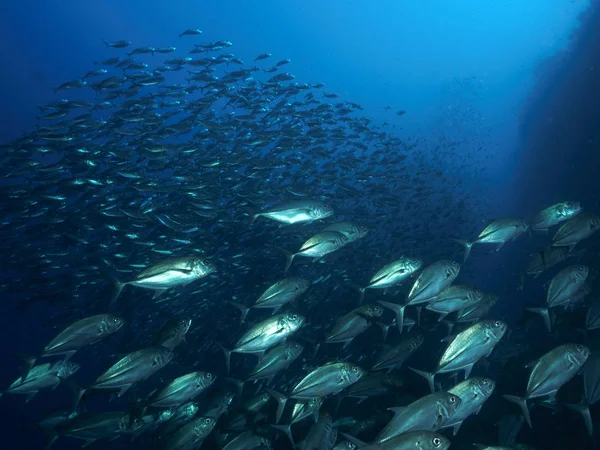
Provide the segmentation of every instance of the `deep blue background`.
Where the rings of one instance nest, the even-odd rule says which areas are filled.
[[[250,2],[244,1],[216,2],[186,0],[171,2],[153,0],[63,1],[10,0],[2,5],[0,51],[0,99],[2,103],[0,142],[5,143],[34,128],[37,106],[57,98],[51,89],[94,68],[92,61],[114,55],[101,42],[129,38],[134,46],[190,46],[176,35],[188,27],[203,29],[202,41],[231,40],[233,52],[249,64],[258,53],[271,52],[274,60],[291,58],[288,69],[301,82],[325,82],[327,91],[363,105],[366,114],[382,122],[388,119],[403,136],[435,138],[456,135],[468,143],[459,149],[468,160],[470,151],[483,144],[487,150],[482,178],[471,180],[474,199],[489,211],[489,216],[511,213],[525,215],[543,205],[568,198],[581,200],[587,208],[598,211],[600,119],[600,35],[598,2],[545,0],[489,2],[470,0],[447,2],[428,0],[422,2],[396,1],[361,2],[357,1]],[[1,386],[15,378],[16,370],[10,351],[37,348],[53,334],[5,304],[2,308],[0,336]],[[2,449],[38,447],[44,443],[39,436],[31,438],[27,405],[17,396],[0,399],[0,428],[4,435]],[[394,115],[395,110],[407,110],[402,119]],[[579,18],[588,3],[593,5]],[[382,110],[390,104],[392,112]]]

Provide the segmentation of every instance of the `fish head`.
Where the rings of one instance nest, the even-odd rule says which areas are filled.
[[[482,290],[477,289],[473,289],[468,295],[469,303],[472,304],[480,302],[483,298],[484,294]]]
[[[370,229],[366,226],[361,224],[357,224],[355,228],[356,228],[356,233],[359,238],[361,238],[365,236],[369,233]]]
[[[216,423],[216,419],[211,417],[204,417],[197,419],[196,423],[194,427],[194,435],[198,437],[204,437],[210,433],[214,427]]]
[[[331,206],[318,202],[317,202],[310,205],[309,209],[311,217],[318,218],[324,218],[332,216],[334,214],[334,210]]]
[[[588,278],[589,272],[589,267],[584,265],[576,265],[572,266],[572,274],[575,278],[577,280],[583,281]]]
[[[178,407],[178,411],[180,410],[183,416],[189,418],[195,416],[199,409],[199,404],[196,402],[190,402],[183,405],[179,408]]]
[[[301,354],[304,348],[304,346],[299,343],[295,342],[291,342],[290,344],[289,342],[288,354],[289,354],[294,357],[295,357]]]
[[[422,344],[424,341],[424,334],[419,332],[420,333],[415,334],[413,338],[411,340],[410,346],[413,351],[418,349]]]
[[[449,393],[447,393],[439,400],[439,410],[440,416],[444,417],[444,422],[449,418],[453,416],[459,408],[462,402],[461,398],[457,395]]]
[[[165,367],[169,363],[173,357],[173,352],[169,349],[163,347],[159,347],[153,356],[152,365],[153,366]]]
[[[281,320],[281,325],[289,331],[293,332],[298,330],[304,323],[305,317],[296,313],[287,313],[282,315]]]
[[[310,282],[308,279],[299,277],[298,279],[297,277],[296,283],[295,290],[302,293],[306,291],[309,287],[310,286]]]
[[[591,231],[596,230],[600,228],[600,216],[597,216],[595,215],[590,217],[588,223],[589,221],[588,226]]]
[[[175,325],[175,329],[177,334],[180,335],[186,335],[189,330],[191,326],[192,320],[192,319],[185,318],[183,319],[178,319]]]
[[[567,350],[570,357],[574,359],[579,366],[582,366],[587,360],[591,352],[590,351],[589,347],[579,344],[568,344]]]
[[[60,361],[55,364],[56,373],[57,377],[65,379],[71,376],[79,370],[81,366],[75,362],[69,361]]]
[[[213,384],[216,379],[216,376],[209,372],[198,372],[195,377],[194,380],[196,388],[196,389],[201,390]]]
[[[198,277],[202,277],[207,275],[216,271],[216,268],[213,263],[204,258],[196,258],[191,263],[191,269],[194,275]]]
[[[347,376],[351,383],[355,383],[366,375],[368,373],[364,369],[354,364],[346,363],[343,370],[345,371]]]
[[[460,271],[460,265],[457,261],[447,260],[443,262],[445,279],[455,279],[458,275]]]
[[[406,271],[407,272],[411,274],[419,270],[423,267],[423,261],[419,259],[415,258],[407,257],[403,257],[404,267]]]
[[[498,320],[493,321],[487,321],[486,325],[487,331],[488,336],[497,341],[499,341],[505,334],[508,328],[506,322]]]
[[[446,437],[437,433],[429,432],[424,437],[423,441],[418,443],[419,447],[415,447],[424,450],[447,450],[450,446],[450,440]]]
[[[476,384],[477,390],[484,396],[482,397],[488,398],[493,392],[495,388],[495,381],[491,379],[487,378],[477,378],[477,377],[472,380]]]
[[[583,209],[579,202],[575,202],[565,201],[567,202],[562,202],[558,204],[557,209],[557,214],[559,218],[564,219],[568,219],[573,217],[583,211]]]
[[[124,319],[119,317],[108,314],[107,313],[103,319],[103,329],[107,334],[111,334],[117,332],[125,323]]]

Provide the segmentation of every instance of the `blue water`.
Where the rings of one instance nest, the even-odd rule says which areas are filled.
[[[482,226],[488,219],[505,215],[530,216],[545,205],[570,198],[582,202],[589,211],[600,210],[598,171],[600,67],[599,6],[595,0],[552,1],[542,0],[494,2],[471,0],[413,2],[409,1],[250,1],[67,0],[61,1],[9,0],[2,5],[0,50],[2,119],[0,144],[8,143],[35,129],[39,106],[63,97],[73,98],[71,91],[55,94],[52,89],[95,68],[93,63],[118,54],[101,41],[132,40],[132,46],[176,46],[180,51],[192,42],[227,40],[234,44],[228,50],[250,65],[257,54],[271,53],[273,62],[286,58],[292,62],[283,69],[295,75],[297,83],[325,83],[324,91],[361,105],[363,114],[379,124],[387,122],[388,132],[420,144],[421,157],[434,160],[440,148],[453,147],[444,171],[462,181],[458,196],[469,195],[468,226],[454,224],[435,232],[445,239]],[[69,313],[61,303],[41,306],[33,313],[17,309],[19,298],[10,297],[2,306],[0,336],[1,386],[8,386],[19,374],[13,352],[31,353],[42,347],[60,328],[44,317]],[[1,449],[29,449],[44,446],[47,438],[34,427],[41,414],[59,406],[57,397],[68,405],[70,393],[61,386],[56,394],[43,394],[27,405],[19,395],[0,398]],[[521,308],[543,294],[540,288],[520,295],[506,285],[516,285],[528,255],[513,247],[465,271],[465,278],[483,288],[511,296],[497,311],[497,315],[515,320]],[[120,441],[99,444],[98,448],[136,448],[143,443]],[[186,28],[199,28],[204,32],[200,38],[177,37]],[[136,59],[155,63],[171,55],[138,55]],[[77,441],[63,440],[56,448],[80,448]],[[585,433],[578,417],[571,418],[579,433]],[[5,267],[4,282],[10,283],[11,267]],[[591,243],[587,254],[597,255],[598,246]],[[107,359],[114,350],[106,348],[100,351]],[[77,98],[94,99],[89,93]],[[234,316],[228,308],[221,314]]]

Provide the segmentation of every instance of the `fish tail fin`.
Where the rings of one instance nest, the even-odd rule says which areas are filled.
[[[394,312],[396,316],[396,322],[399,332],[402,333],[403,328],[404,314],[404,310],[406,305],[399,305],[394,303],[383,301],[378,301],[378,303]]]
[[[44,450],[49,450],[54,444],[58,438],[59,436],[59,434],[52,430],[51,429],[48,433],[49,435],[49,439],[48,443],[44,446]]]
[[[274,390],[267,388],[266,390],[277,402],[276,420],[275,423],[278,424],[284,411],[288,398],[282,394]]]
[[[101,271],[101,276],[106,280],[111,283],[112,287],[112,291],[109,303],[109,305],[113,305],[119,297],[122,291],[126,284],[127,283],[122,283],[116,278],[109,273],[105,271]]]
[[[359,306],[362,305],[363,302],[366,289],[366,288],[359,287]]]
[[[521,408],[523,415],[528,424],[531,429],[532,425],[529,410],[526,401],[526,399],[516,396],[512,395],[503,395],[503,397],[507,400],[516,404]]]
[[[237,390],[237,397],[241,397],[245,381],[244,381],[229,377],[228,376],[225,380],[235,385]]]
[[[249,224],[252,225],[260,215],[259,211],[256,210],[250,207],[245,207],[243,208],[245,212],[249,217]]]
[[[293,448],[296,448],[296,444],[293,438],[291,431],[291,424],[287,424],[289,425],[269,425],[273,428],[284,433],[288,438]]]
[[[345,439],[349,441],[355,445],[359,448],[365,447],[369,445],[368,444],[358,439],[351,435],[342,432],[341,434]]]
[[[452,239],[452,241],[458,244],[463,246],[465,249],[464,257],[463,262],[466,262],[467,259],[470,254],[471,249],[474,243],[463,240],[456,239]]]
[[[591,416],[588,404],[566,404],[567,407],[574,410],[579,412],[582,415],[586,428],[588,432],[589,436],[593,436],[593,425]]]
[[[383,342],[385,343],[386,340],[388,335],[389,329],[391,325],[389,325],[379,321],[376,321],[376,324],[381,328],[382,332]]]
[[[246,321],[247,315],[248,313],[251,308],[247,307],[241,303],[230,301],[225,302],[231,305],[240,310],[241,314],[240,321],[240,323],[244,323],[245,319]]]
[[[410,370],[426,379],[429,385],[431,393],[435,392],[435,384],[434,380],[435,376],[435,372],[431,373],[429,372],[423,371],[410,367],[409,368]]]
[[[286,274],[291,266],[296,255],[297,254],[291,253],[286,251],[286,264],[284,270],[284,274]]]
[[[551,320],[548,308],[545,308],[541,307],[543,308],[526,308],[526,310],[541,315],[544,321],[544,323],[549,333],[550,331],[551,333]]]
[[[17,352],[13,352],[15,357],[22,361],[22,365],[20,368],[21,372],[21,376],[23,380],[27,377],[32,367],[35,365],[37,358],[36,356]]]
[[[219,343],[217,343],[218,347],[220,348],[223,353],[225,357],[225,361],[227,372],[228,375],[230,371],[230,360],[231,354],[232,352]]]

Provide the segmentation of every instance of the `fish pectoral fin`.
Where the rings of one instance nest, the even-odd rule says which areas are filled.
[[[406,407],[392,407],[387,409],[392,412],[393,412],[395,416],[402,414],[406,409]]]
[[[40,391],[34,391],[29,393],[28,392],[26,399],[26,403],[30,402],[37,394]]]
[[[466,380],[469,376],[473,368],[473,364],[471,364],[469,365],[464,367],[464,377]]]
[[[167,289],[156,289],[155,291],[154,289],[154,294],[152,298],[153,300],[161,296]]]
[[[132,385],[130,384],[131,385],[122,386],[117,396],[118,397],[120,397],[126,393]]]
[[[502,243],[498,243],[496,246],[496,251],[498,251],[502,249],[504,245],[504,242],[500,242]]]

